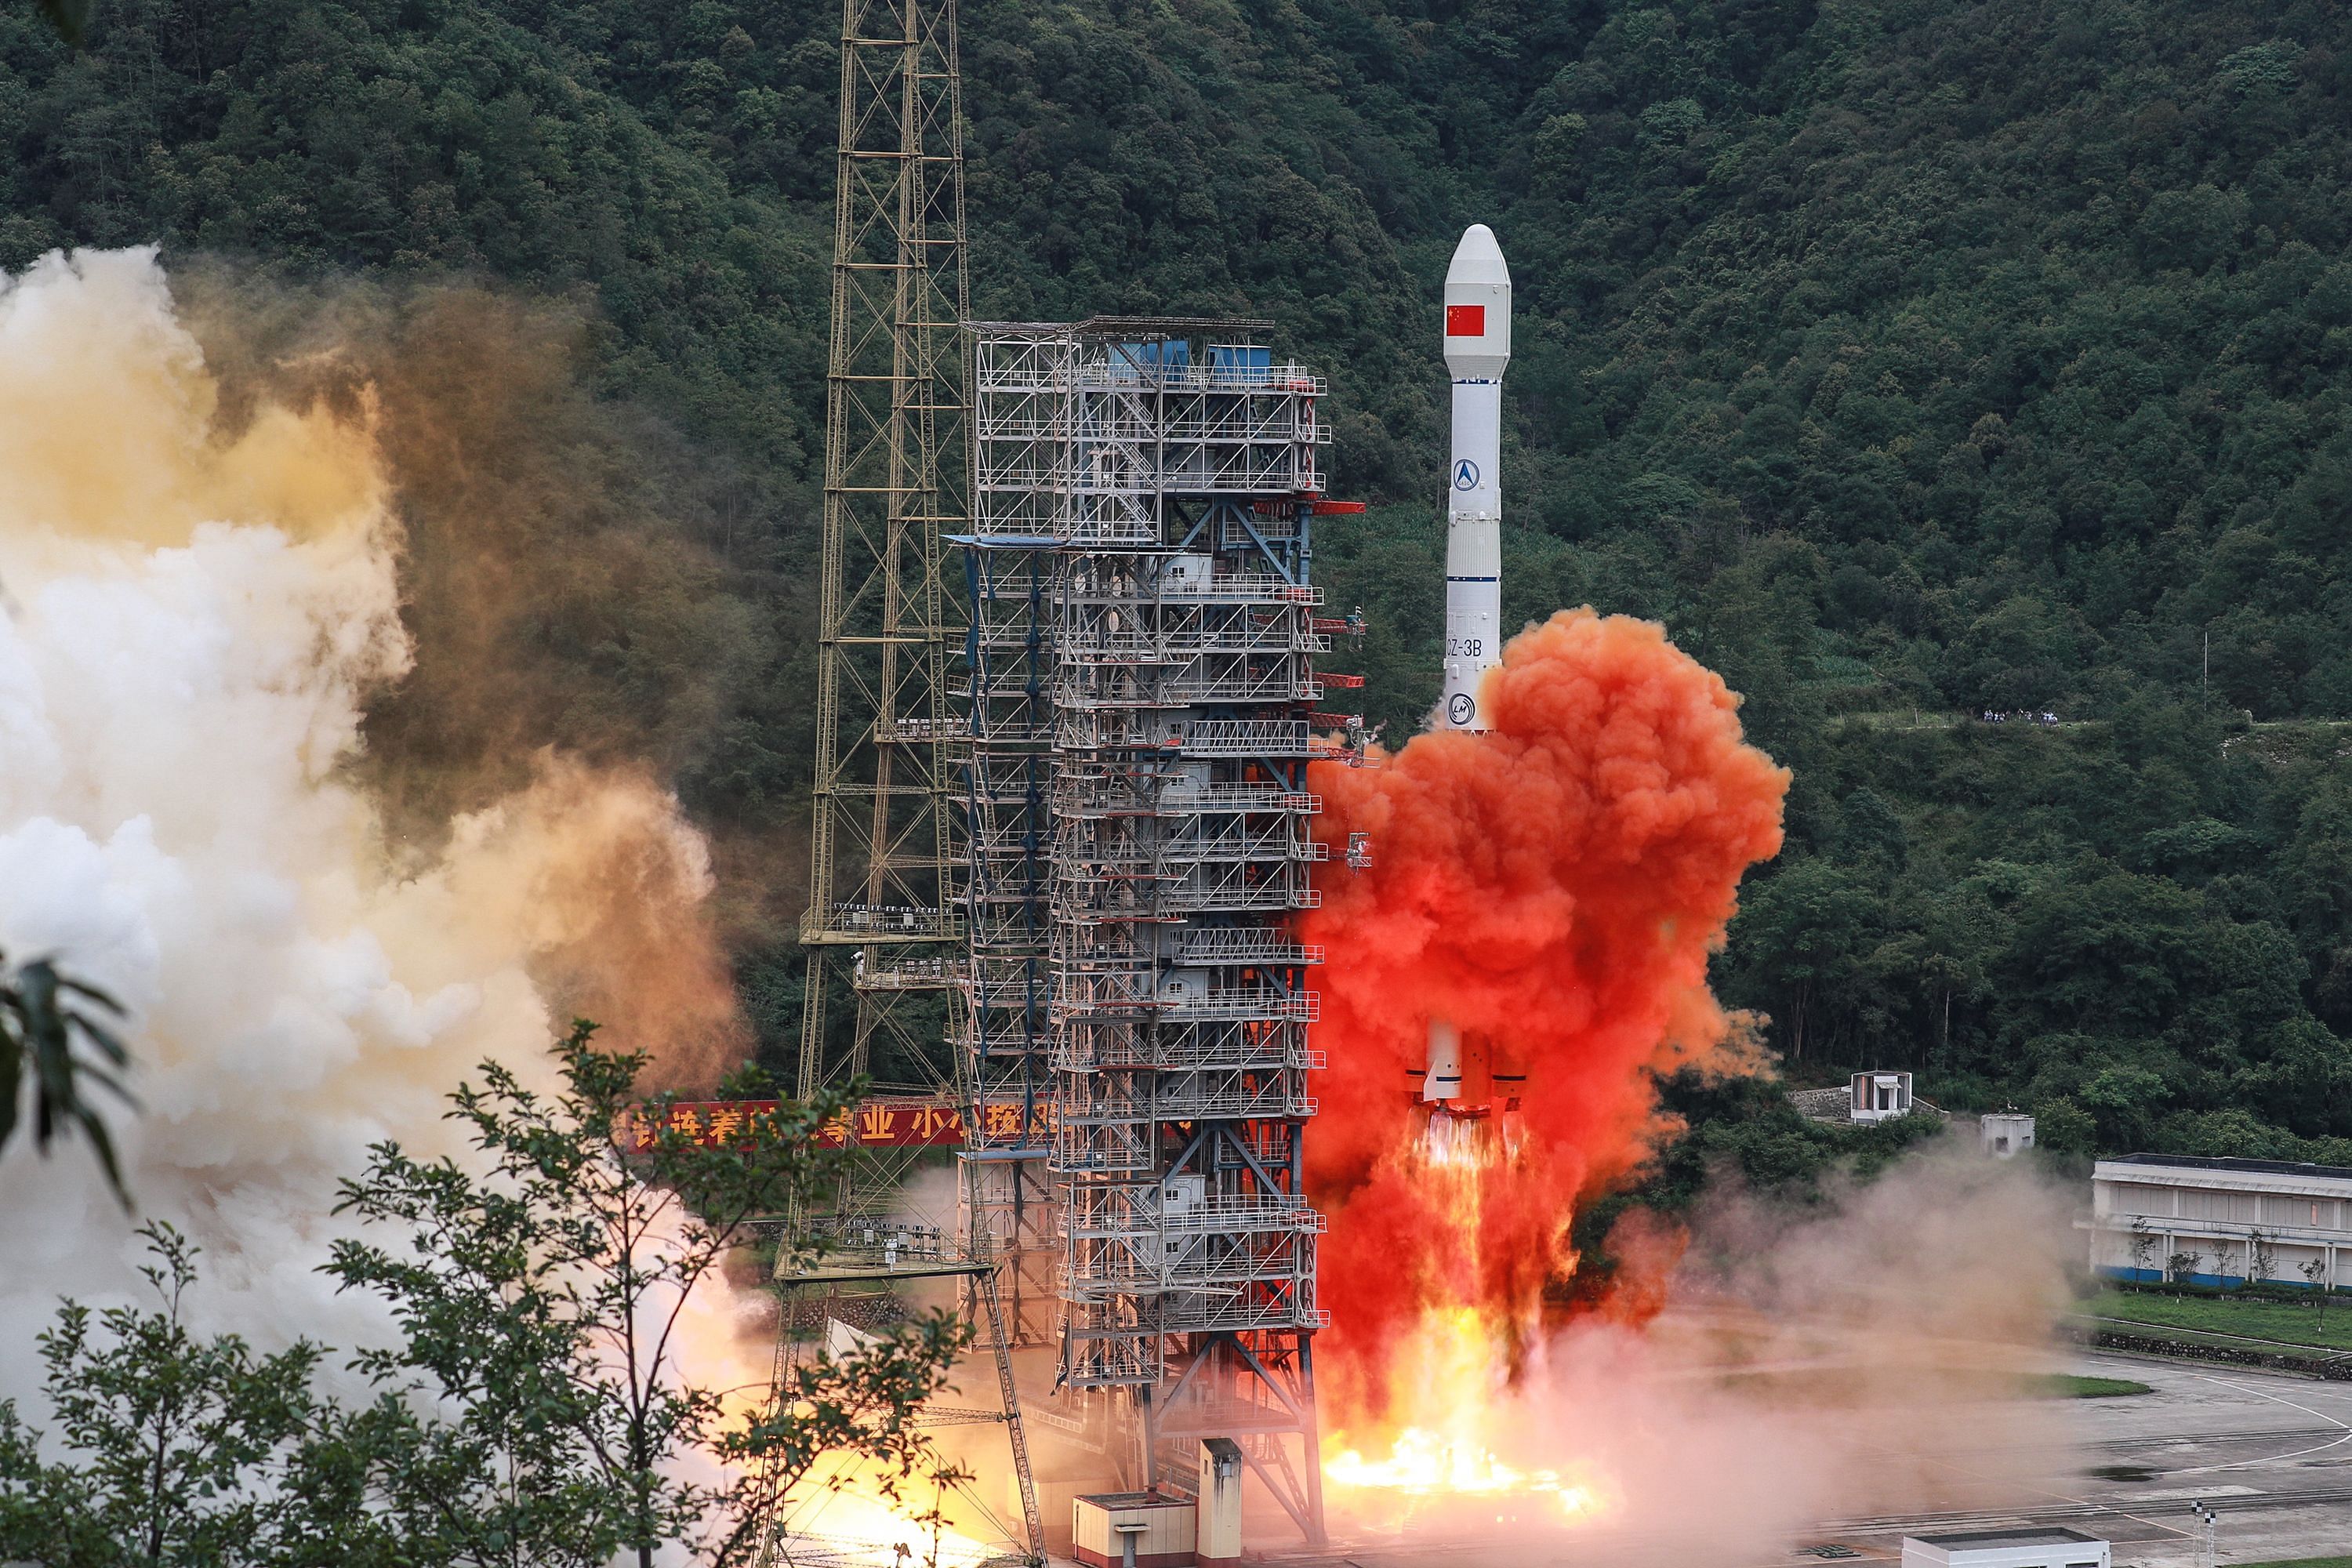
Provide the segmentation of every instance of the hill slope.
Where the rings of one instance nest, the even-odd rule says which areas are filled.
[[[2159,1142],[2206,1152],[2351,1152],[2352,1103],[2352,802],[2328,721],[2352,717],[2352,432],[2350,21],[2319,3],[1667,4],[975,4],[964,9],[976,308],[1001,316],[1173,309],[1263,313],[1335,378],[1338,487],[1387,504],[1328,534],[1319,566],[1337,600],[1370,607],[1369,698],[1398,733],[1433,689],[1441,374],[1429,331],[1435,286],[1460,226],[1482,218],[1502,234],[1523,301],[1510,395],[1509,610],[1529,616],[1578,601],[1656,616],[1748,695],[1757,736],[1799,771],[1790,852],[1755,888],[1722,977],[1805,1072],[1862,1060],[1915,1063],[1938,1098],[2040,1104],[2062,1144]],[[724,650],[631,633],[627,573],[570,574],[551,615],[502,630],[650,746],[776,897],[743,900],[746,987],[772,1040],[793,1023],[789,847],[806,771],[806,571],[813,542],[837,9],[447,0],[108,0],[88,55],[65,51],[23,6],[0,13],[0,267],[56,245],[143,242],[247,262],[297,291],[331,279],[399,299],[409,281],[479,277],[572,301],[615,439],[672,476],[620,508],[557,507],[554,537],[657,532],[694,558],[665,590]],[[570,731],[583,704],[551,701],[501,744]],[[2058,730],[1957,718],[2019,708],[2060,714]]]

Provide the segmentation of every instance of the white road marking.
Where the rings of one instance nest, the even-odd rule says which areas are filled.
[[[2342,1431],[2345,1435],[2325,1444],[2256,1459],[2165,1471],[2167,1478],[2222,1472],[2230,1470],[2269,1466],[2337,1447],[2352,1440],[2352,1425],[2326,1413],[2264,1391],[2203,1373],[2194,1374],[2200,1380],[2289,1406],[2314,1416]]]

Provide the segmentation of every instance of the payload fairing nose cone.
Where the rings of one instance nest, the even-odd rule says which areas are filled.
[[[1511,289],[1507,268],[1493,233],[1484,225],[1474,225],[1465,232],[1448,268],[1444,293],[1444,350],[1452,382],[1452,452],[1447,482],[1446,645],[1440,721],[1444,728],[1481,731],[1489,726],[1478,707],[1482,674],[1500,661],[1499,552],[1499,442],[1501,380],[1509,359]]]

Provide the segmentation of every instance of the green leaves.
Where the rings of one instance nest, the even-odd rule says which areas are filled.
[[[71,45],[80,46],[95,12],[95,0],[36,0],[37,6],[47,19],[61,39]]]
[[[200,1340],[184,1326],[185,1296],[194,1282],[196,1248],[169,1225],[142,1226],[152,1263],[142,1269],[161,1304],[153,1310],[120,1307],[96,1311],[68,1301],[39,1342],[58,1459],[48,1460],[9,1402],[0,1402],[0,1554],[79,1568],[208,1568],[229,1563],[290,1563],[301,1555],[296,1542],[352,1542],[356,1518],[320,1510],[307,1484],[313,1445],[332,1429],[333,1415],[316,1402],[309,1385],[322,1352],[304,1342],[275,1355],[258,1356],[236,1335]]]
[[[89,1139],[120,1199],[129,1206],[110,1135],[89,1094],[103,1089],[127,1104],[131,1099],[118,1074],[130,1058],[110,1021],[122,1016],[121,1006],[105,993],[60,974],[49,960],[35,960],[10,972],[0,953],[0,1146],[4,1146],[16,1131],[26,1073],[31,1073],[35,1145],[46,1153],[54,1139],[75,1128]]]
[[[863,1454],[901,1479],[937,1466],[929,1440],[910,1421],[913,1406],[939,1387],[964,1338],[951,1319],[917,1319],[851,1359],[805,1366],[777,1404],[746,1423],[730,1416],[720,1392],[690,1381],[679,1365],[688,1295],[724,1287],[715,1275],[757,1221],[795,1208],[837,1173],[843,1155],[822,1148],[814,1134],[846,1104],[840,1094],[748,1115],[729,1144],[707,1147],[668,1123],[669,1097],[635,1098],[644,1055],[596,1050],[593,1026],[580,1021],[556,1048],[562,1087],[541,1091],[496,1062],[453,1095],[451,1117],[467,1126],[483,1165],[419,1162],[391,1143],[378,1147],[339,1205],[397,1238],[339,1244],[330,1270],[344,1286],[383,1297],[403,1330],[400,1348],[362,1355],[358,1364],[391,1395],[425,1398],[442,1416],[407,1435],[402,1465],[384,1470],[378,1496],[399,1530],[457,1561],[601,1568],[618,1552],[649,1563],[656,1552],[683,1544],[709,1564],[733,1563],[755,1551],[767,1502],[799,1483],[825,1451]],[[697,1453],[736,1468],[734,1479],[680,1479],[681,1460]]]
[[[684,1361],[691,1294],[727,1287],[716,1276],[758,1220],[805,1201],[846,1156],[820,1147],[814,1134],[844,1106],[839,1096],[751,1116],[728,1148],[707,1148],[668,1129],[640,1139],[631,1118],[664,1122],[665,1100],[635,1100],[642,1055],[597,1051],[584,1022],[556,1047],[559,1086],[541,1089],[498,1063],[451,1095],[451,1116],[469,1130],[478,1159],[419,1161],[391,1142],[377,1146],[339,1205],[365,1229],[335,1244],[327,1273],[386,1304],[396,1335],[350,1361],[378,1393],[352,1406],[321,1398],[314,1384],[327,1350],[306,1342],[264,1356],[233,1335],[204,1339],[186,1329],[184,1310],[197,1282],[196,1248],[168,1225],[145,1226],[157,1310],[65,1305],[40,1342],[55,1426],[47,1442],[0,1402],[0,1555],[74,1568],[606,1568],[617,1559],[682,1561],[722,1568],[756,1556],[772,1506],[830,1455],[858,1455],[887,1487],[957,1480],[913,1415],[943,1384],[969,1333],[952,1316],[923,1314],[869,1339],[856,1354],[803,1361],[774,1400],[698,1383]]]

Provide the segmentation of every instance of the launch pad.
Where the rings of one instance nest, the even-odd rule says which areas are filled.
[[[1314,1546],[1325,1540],[1314,1363],[1320,1216],[1303,1192],[1318,948],[1298,940],[1295,917],[1318,904],[1310,761],[1362,762],[1370,737],[1360,716],[1322,706],[1362,679],[1318,674],[1335,633],[1361,638],[1362,616],[1326,616],[1310,574],[1317,519],[1362,509],[1324,495],[1325,382],[1275,353],[1260,320],[1098,317],[1076,322],[970,323],[954,0],[852,0],[844,12],[811,889],[799,1094],[859,1076],[886,1094],[934,1096],[955,1111],[957,1216],[935,1256],[835,1257],[781,1279],[793,1303],[780,1358],[799,1353],[802,1311],[855,1331],[858,1300],[926,1279],[955,1279],[980,1352],[995,1358],[1029,1556],[1044,1551],[1025,1422],[1092,1452],[1117,1489],[1189,1496],[1206,1447],[1235,1460]],[[1478,677],[1499,658],[1499,377],[1509,349],[1508,279],[1490,233],[1475,228],[1448,282],[1445,320],[1461,462],[1448,555],[1450,710],[1473,730]],[[919,1156],[861,1142],[861,1167],[813,1232],[887,1222]],[[1015,1387],[1013,1355],[1054,1354],[1050,1387]],[[855,1028],[828,1027],[845,958]],[[1356,834],[1343,863],[1365,868],[1371,847]]]

